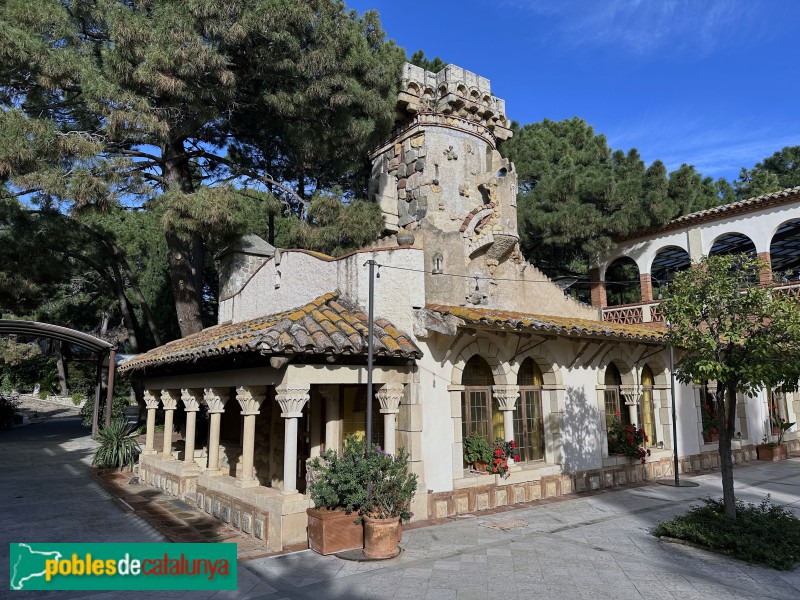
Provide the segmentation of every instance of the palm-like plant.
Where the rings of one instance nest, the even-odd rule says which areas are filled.
[[[114,419],[109,426],[99,430],[98,437],[101,446],[96,450],[93,460],[94,465],[111,468],[122,467],[129,465],[132,467],[141,451],[133,426],[122,419]]]

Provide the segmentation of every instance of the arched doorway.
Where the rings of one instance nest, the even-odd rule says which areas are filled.
[[[541,371],[535,361],[529,357],[523,361],[518,374],[518,383],[520,390],[520,396],[517,401],[514,419],[514,435],[521,461],[539,461],[544,460],[544,428],[542,406],[542,393],[543,379]]]
[[[607,302],[608,306],[614,306],[637,303],[641,301],[641,293],[639,269],[635,261],[628,257],[620,257],[612,262],[606,270],[605,279]]]

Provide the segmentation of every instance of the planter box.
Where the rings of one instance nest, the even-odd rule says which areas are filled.
[[[704,435],[703,437],[704,443],[717,443],[719,440],[719,434],[711,433],[713,434]]]
[[[767,461],[779,461],[788,459],[788,450],[785,444],[780,444],[780,445],[773,447],[762,445],[757,445],[757,456],[758,460]]]
[[[306,512],[308,516],[308,541],[310,549],[323,555],[327,555],[350,550],[363,548],[364,533],[362,525],[353,523],[358,515],[354,513],[348,513],[339,510],[333,511],[308,508]]]

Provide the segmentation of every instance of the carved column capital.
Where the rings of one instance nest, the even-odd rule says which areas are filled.
[[[229,399],[230,393],[229,388],[222,388],[213,387],[204,389],[203,401],[208,407],[208,413],[223,413],[225,405]]]
[[[302,416],[302,409],[310,397],[310,385],[297,385],[290,387],[280,387],[276,389],[276,400],[281,407],[282,412],[281,416],[285,418],[298,418]]]
[[[622,385],[620,388],[620,392],[625,402],[625,404],[629,406],[638,404],[641,398],[643,391],[642,387],[638,385]]]
[[[381,406],[380,413],[387,414],[395,414],[399,412],[399,405],[404,393],[405,384],[401,383],[389,383],[384,385],[377,391],[376,396]]]
[[[266,388],[263,386],[239,386],[236,390],[236,399],[240,405],[242,415],[257,415],[260,411],[260,407],[266,396]]]
[[[519,386],[515,385],[507,385],[503,386],[494,386],[493,391],[493,397],[497,400],[501,411],[511,411],[515,410],[516,402],[519,395]]]
[[[159,407],[161,391],[159,390],[144,390],[144,399],[147,409],[156,409]]]
[[[204,392],[203,388],[185,388],[181,390],[181,402],[182,400],[185,412],[195,412],[199,411],[199,405],[203,398]]]
[[[161,399],[164,410],[175,410],[177,407],[177,403],[180,398],[180,390],[172,389],[165,389],[161,391]]]

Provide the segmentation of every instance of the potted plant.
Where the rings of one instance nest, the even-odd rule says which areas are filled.
[[[608,448],[609,454],[619,454],[627,456],[634,460],[639,460],[643,465],[646,461],[646,457],[651,455],[651,451],[642,446],[648,441],[648,437],[642,428],[636,428],[635,424],[625,426],[616,418],[612,418],[608,433]]]
[[[471,465],[474,470],[481,472],[486,472],[489,468],[489,464],[492,459],[492,451],[486,438],[477,433],[473,433],[463,439],[464,456],[465,462]]]
[[[778,439],[773,441],[769,440],[767,435],[764,436],[761,444],[757,446],[757,456],[758,460],[769,461],[775,461],[786,460],[788,457],[788,450],[786,446],[782,444],[783,435],[796,423],[787,421],[779,416],[773,417],[773,428],[778,429]]]
[[[95,452],[92,463],[102,468],[112,468],[121,469],[127,466],[132,470],[138,456],[141,452],[134,425],[128,423],[122,419],[114,419],[108,426],[101,429],[98,433],[98,439],[100,445]]]
[[[702,414],[702,434],[705,443],[711,443],[718,442],[718,421],[716,412],[711,403],[705,402]]]
[[[374,447],[365,454],[364,461],[368,473],[367,500],[361,511],[364,526],[364,554],[367,558],[376,559],[392,558],[399,553],[398,543],[401,537],[401,523],[411,519],[410,504],[417,487],[417,475],[408,472],[408,455],[402,447],[394,457]]]
[[[363,528],[360,522],[359,512],[366,500],[366,484],[368,475],[364,459],[365,443],[354,436],[348,436],[345,440],[342,455],[331,449],[309,462],[307,472],[308,490],[315,507],[307,509],[309,547],[316,552],[325,555],[363,547]]]
[[[495,441],[492,457],[492,462],[490,466],[490,472],[499,475],[504,478],[508,478],[508,459],[514,457],[518,462],[519,456],[517,453],[515,441],[507,441],[498,436]]]

